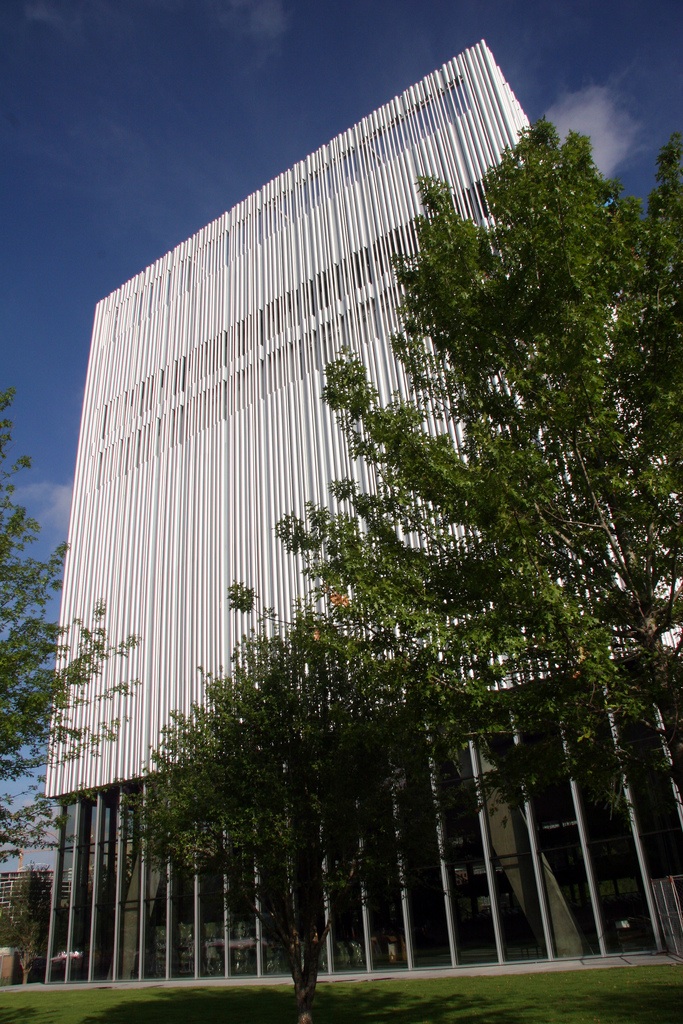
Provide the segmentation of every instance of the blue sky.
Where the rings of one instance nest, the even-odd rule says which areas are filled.
[[[34,465],[20,494],[44,525],[46,544],[64,539],[94,305],[102,297],[246,195],[467,46],[485,38],[531,120],[547,113],[564,125],[591,131],[604,170],[620,175],[628,191],[642,196],[651,188],[655,154],[673,130],[683,129],[683,2],[677,0],[403,0],[2,0],[0,7],[0,129],[2,220],[0,315],[1,386],[15,385],[16,451],[33,455]]]

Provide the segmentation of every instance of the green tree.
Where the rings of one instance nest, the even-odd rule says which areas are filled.
[[[0,785],[14,784],[24,779],[33,795],[38,787],[34,775],[45,765],[50,729],[53,737],[53,753],[68,758],[93,748],[116,731],[116,722],[96,733],[77,727],[73,712],[84,701],[87,684],[102,671],[104,663],[111,658],[125,658],[138,642],[134,636],[114,645],[109,641],[104,622],[105,607],[96,608],[90,626],[76,619],[66,631],[47,618],[49,603],[60,587],[65,545],[44,561],[30,556],[30,547],[38,538],[40,526],[15,499],[15,481],[19,473],[30,468],[30,458],[23,456],[12,462],[12,422],[6,417],[0,420]],[[35,795],[25,803],[15,795],[0,795],[0,861],[24,848],[42,846],[51,827],[51,803]],[[0,414],[8,408],[15,392],[11,389],[0,393]],[[103,700],[131,686],[126,682],[109,687]]]
[[[208,679],[205,702],[187,716],[177,715],[154,759],[155,772],[147,783],[142,815],[142,832],[148,847],[164,865],[170,857],[176,867],[226,876],[228,907],[238,917],[248,913],[259,918],[267,942],[281,950],[294,982],[298,1021],[310,1023],[318,971],[333,917],[360,900],[361,889],[372,895],[400,885],[397,864],[413,871],[430,852],[434,862],[435,828],[424,727],[399,684],[397,666],[384,662],[378,671],[368,645],[342,636],[332,625],[307,611],[300,611],[293,624],[277,627],[269,618],[237,648],[231,677]]]
[[[30,459],[21,457],[12,462],[12,422],[5,417],[0,420],[0,784],[13,783],[34,771],[44,763],[51,707],[55,690],[54,659],[59,637],[58,625],[45,619],[48,604],[60,586],[64,549],[60,548],[46,561],[30,557],[29,549],[38,537],[39,525],[15,499],[15,481],[18,474],[30,467]],[[42,810],[36,815],[35,805],[17,810],[7,796],[0,799],[0,847],[6,855],[14,848],[32,844],[39,821],[43,820]],[[14,392],[10,389],[0,394],[0,415],[11,405]]]
[[[417,220],[420,253],[395,264],[404,293],[403,330],[393,343],[410,383],[410,395],[383,408],[359,361],[348,358],[328,367],[326,400],[337,412],[353,455],[373,468],[378,492],[367,496],[349,481],[335,485],[339,516],[311,506],[306,522],[289,516],[279,532],[290,548],[306,553],[310,573],[351,600],[334,613],[352,620],[408,658],[415,680],[429,678],[454,716],[478,734],[515,729],[535,742],[512,747],[505,757],[498,783],[513,789],[572,775],[599,793],[611,790],[622,775],[655,769],[673,776],[683,793],[682,681],[683,339],[683,190],[679,136],[662,149],[647,212],[595,169],[588,140],[572,133],[562,145],[553,127],[543,120],[528,130],[483,182],[490,216],[483,226],[459,218],[445,185],[422,182],[424,215]]]
[[[4,907],[0,910],[0,944],[15,948],[18,955],[23,977],[23,984],[27,984],[32,966],[37,959],[46,955],[49,929],[53,872],[44,869],[32,868],[25,871],[14,881],[8,906]]]

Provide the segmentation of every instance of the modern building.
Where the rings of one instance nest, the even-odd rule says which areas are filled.
[[[415,252],[414,218],[421,211],[417,181],[424,174],[447,180],[464,217],[484,216],[481,180],[527,121],[484,42],[454,59],[259,190],[98,303],[85,394],[63,595],[62,622],[90,618],[97,603],[105,601],[110,635],[142,637],[127,669],[141,683],[131,694],[98,700],[117,680],[106,665],[77,712],[80,726],[98,731],[101,714],[121,721],[117,740],[104,744],[99,757],[60,759],[58,748],[48,774],[48,793],[68,806],[58,870],[50,950],[65,953],[50,978],[93,980],[269,973],[283,966],[262,940],[256,921],[224,916],[220,879],[160,875],[140,854],[134,826],[119,797],[145,775],[149,753],[172,709],[186,710],[201,696],[202,674],[226,668],[234,638],[226,591],[234,580],[255,587],[263,606],[286,610],[303,586],[300,568],[275,539],[275,525],[285,513],[303,513],[305,501],[329,502],[329,482],[349,475],[371,488],[362,465],[351,464],[333,416],[321,400],[325,364],[345,347],[362,358],[384,399],[406,385],[389,347],[400,299],[390,262],[394,252]],[[459,853],[457,861],[435,863],[432,884],[371,911],[366,905],[334,924],[325,968],[335,972],[583,955],[655,946],[647,856],[653,856],[662,875],[681,854],[679,812],[671,794],[663,794],[656,815],[630,827],[583,803],[576,789],[570,787],[503,819],[475,813],[446,823]],[[475,747],[461,761],[463,783],[481,771]]]

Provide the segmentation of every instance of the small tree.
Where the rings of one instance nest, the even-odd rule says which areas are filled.
[[[52,887],[52,872],[46,869],[30,868],[20,874],[13,884],[9,905],[0,910],[0,943],[14,948],[17,953],[22,971],[22,983],[27,984],[34,961],[46,954],[48,937]]]
[[[572,133],[562,145],[551,125],[543,121],[529,129],[483,182],[491,219],[481,227],[458,217],[446,186],[423,181],[424,216],[418,219],[419,254],[396,262],[397,277],[404,289],[403,332],[393,344],[411,382],[411,395],[383,409],[359,362],[347,359],[328,368],[326,397],[346,431],[352,455],[369,463],[378,482],[377,494],[364,495],[349,481],[335,485],[344,513],[332,518],[324,509],[310,508],[307,522],[287,518],[279,531],[292,549],[308,553],[310,573],[350,595],[350,605],[335,614],[354,618],[399,653],[428,665],[445,702],[476,733],[512,730],[537,737],[532,756],[523,744],[508,750],[499,782],[530,787],[570,773],[601,794],[612,789],[624,770],[633,776],[645,768],[669,773],[683,793],[683,573],[681,569],[683,530],[683,193],[680,138],[675,138],[660,153],[656,186],[644,217],[638,201],[621,197],[619,183],[605,180],[592,162],[589,141]]]
[[[37,769],[44,761],[51,708],[55,690],[54,659],[59,637],[58,625],[45,619],[47,604],[60,586],[64,549],[60,548],[46,561],[31,558],[28,548],[38,537],[39,525],[14,498],[17,474],[31,467],[28,457],[12,458],[11,420],[3,417],[0,421],[0,784],[12,783]],[[32,845],[44,816],[34,808],[13,809],[11,798],[3,796],[0,800],[0,849],[6,856],[20,848]],[[0,393],[0,415],[11,405],[14,392],[10,389]]]
[[[32,793],[37,787],[34,774],[45,765],[49,735],[52,727],[53,752],[70,758],[88,750],[110,736],[116,725],[89,731],[77,726],[73,711],[85,698],[85,689],[102,670],[104,663],[111,658],[125,658],[138,643],[136,636],[112,645],[104,625],[104,606],[96,608],[90,626],[76,620],[67,631],[46,617],[49,602],[60,587],[65,545],[44,561],[30,557],[30,545],[38,539],[39,525],[15,499],[15,478],[31,466],[29,457],[22,457],[10,462],[12,445],[11,420],[0,419],[0,784],[14,783],[25,777]],[[42,845],[52,822],[51,803],[39,797],[23,804],[13,796],[0,795],[0,861],[21,850]],[[14,393],[12,389],[0,393],[0,414],[10,406]],[[109,686],[103,700],[128,689],[131,683]]]
[[[299,1024],[310,1022],[320,960],[334,916],[359,898],[360,890],[378,893],[402,863],[404,871],[419,863],[420,850],[434,845],[434,821],[424,720],[405,697],[400,678],[401,666],[386,661],[373,665],[369,644],[343,637],[329,622],[302,611],[292,624],[276,630],[268,618],[236,651],[232,676],[207,680],[206,702],[186,716],[177,715],[154,759],[155,771],[147,784],[142,816],[145,841],[157,857],[191,869],[225,875],[228,905],[238,915],[247,909],[259,919],[266,939],[282,949],[293,978]]]

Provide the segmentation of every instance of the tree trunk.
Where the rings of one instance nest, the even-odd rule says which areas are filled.
[[[297,1008],[297,1024],[313,1024],[312,1008],[314,991],[310,991],[310,985],[304,986],[295,985]]]
[[[301,949],[297,938],[296,953],[292,965],[292,975],[294,983],[297,1012],[297,1024],[312,1024],[313,1020],[312,1009],[317,982],[318,970],[318,949],[309,961],[302,964],[300,957]]]

